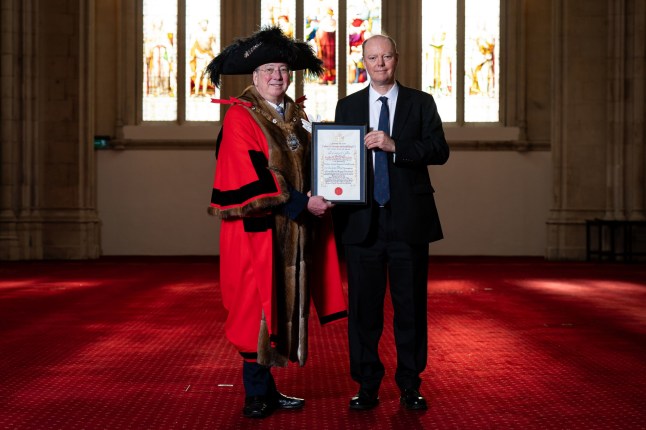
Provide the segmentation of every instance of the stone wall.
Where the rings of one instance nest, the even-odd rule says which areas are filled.
[[[516,137],[500,142],[455,136],[451,143],[455,155],[461,151],[477,166],[478,152],[485,150],[494,164],[540,151],[551,151],[552,182],[536,185],[552,195],[549,215],[523,219],[545,219],[546,257],[552,259],[582,259],[585,255],[585,220],[593,218],[618,219],[645,219],[646,188],[644,135],[646,0],[502,0],[504,71],[503,127]],[[1,43],[0,146],[0,259],[81,259],[101,256],[99,217],[97,213],[97,163],[92,144],[95,133],[122,139],[124,126],[137,125],[136,84],[138,3],[133,0],[0,0]],[[383,0],[385,30],[399,41],[403,57],[399,75],[405,85],[418,85],[418,34],[423,24],[412,12],[422,0],[412,0],[406,9],[396,0]],[[223,42],[253,31],[260,16],[256,0],[223,0]],[[504,190],[489,190],[490,196],[478,196],[495,207],[506,197]],[[520,214],[505,212],[502,219],[486,219],[483,225],[507,225]],[[234,94],[246,84],[246,79],[226,77],[225,83]],[[161,191],[159,197],[150,200],[173,205]],[[452,219],[451,207],[440,208],[445,219]],[[132,216],[144,216],[151,208],[143,208]],[[105,204],[119,206],[117,198]],[[172,147],[181,150],[183,141]]]

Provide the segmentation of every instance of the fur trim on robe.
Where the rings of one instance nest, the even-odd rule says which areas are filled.
[[[279,206],[288,200],[290,187],[303,194],[310,190],[310,170],[311,158],[310,135],[302,126],[301,119],[308,119],[301,108],[286,96],[286,109],[284,121],[259,95],[252,85],[239,98],[252,106],[232,105],[224,120],[222,140],[214,184],[211,207],[213,213],[225,219],[266,217],[269,221],[273,244],[273,285],[263,286],[272,290],[267,293],[272,303],[263,306],[262,315],[258,315],[259,332],[258,336],[257,363],[270,366],[285,366],[289,360],[304,365],[308,354],[308,325],[310,294],[308,283],[311,260],[310,226],[315,220],[305,213],[296,222],[286,216]],[[239,122],[233,127],[229,121],[245,121],[243,131],[247,136],[237,136],[233,130],[240,129]],[[257,142],[263,139],[249,139],[248,133],[260,132],[267,142]],[[345,302],[333,309],[337,312],[345,310]],[[243,150],[238,146],[235,151],[229,151],[228,145],[242,145]],[[228,266],[220,270],[237,270]],[[222,253],[229,251],[222,248]]]

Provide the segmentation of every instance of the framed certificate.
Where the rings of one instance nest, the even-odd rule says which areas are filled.
[[[334,203],[366,203],[366,169],[367,151],[364,144],[364,139],[367,129],[366,125],[344,125],[332,123],[316,123],[312,123],[312,195],[319,195]]]

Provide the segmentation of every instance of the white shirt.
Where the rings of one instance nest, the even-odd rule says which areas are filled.
[[[399,89],[396,82],[387,93],[382,95],[375,91],[372,86],[369,86],[369,110],[370,108],[369,117],[369,131],[378,129],[379,120],[382,104],[382,102],[378,99],[383,96],[388,98],[387,102],[389,110],[389,123],[390,135],[392,135],[392,130],[394,122],[395,110]],[[374,151],[372,151],[373,166],[374,168]],[[393,159],[394,161],[395,154],[393,154]]]
[[[369,102],[370,110],[369,114],[370,124],[369,123],[370,130],[378,130],[379,118],[381,110],[382,102],[378,99],[383,96],[388,98],[387,105],[388,103],[390,119],[389,122],[389,127],[392,135],[392,129],[394,121],[395,109],[399,88],[396,82],[387,93],[382,95],[378,93],[369,85]]]
[[[271,106],[277,111],[279,110],[276,108],[280,107],[284,110],[282,111],[285,112],[285,104],[283,100],[283,102],[279,104],[275,104],[267,100],[264,101],[269,104]]]

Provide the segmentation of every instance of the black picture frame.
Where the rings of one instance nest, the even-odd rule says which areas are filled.
[[[367,130],[367,125],[353,125],[322,122],[313,122],[312,127],[312,195],[319,195],[336,204],[365,204],[367,197],[366,191],[367,183],[367,151],[364,144],[364,140]]]

